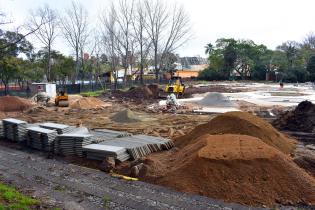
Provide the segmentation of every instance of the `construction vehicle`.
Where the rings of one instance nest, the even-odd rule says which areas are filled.
[[[50,99],[50,98],[46,92],[38,92],[33,98],[33,99],[37,104],[46,105],[47,105]]]
[[[173,76],[167,85],[166,85],[164,90],[163,93],[160,93],[159,96],[164,98],[168,96],[166,95],[172,94],[172,93],[176,95],[176,97],[180,97],[184,95],[185,90],[185,86],[182,82],[180,77],[177,77]]]
[[[55,101],[55,106],[62,107],[68,107],[69,105],[69,99],[68,95],[64,89],[59,89],[56,96]]]

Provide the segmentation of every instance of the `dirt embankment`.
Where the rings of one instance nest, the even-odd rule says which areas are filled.
[[[72,99],[71,100],[71,95],[70,98],[70,108],[75,109],[102,109],[106,107],[111,106],[111,104],[110,103],[106,103],[103,101],[97,98],[93,97],[80,97]]]
[[[197,138],[205,134],[236,134],[247,135],[259,138],[265,143],[278,149],[286,154],[292,153],[296,145],[296,141],[288,138],[284,135],[276,130],[272,125],[260,118],[251,114],[244,112],[230,112],[218,116],[213,119],[209,122],[198,126],[194,129],[188,134],[179,138],[175,139],[175,143],[178,147],[182,148],[187,145],[197,140]]]
[[[249,205],[260,206],[262,205],[273,206],[277,203],[286,204],[315,204],[315,180],[301,169],[286,155],[257,138],[243,135],[213,135],[205,134],[189,144],[183,147],[180,151],[173,154],[163,163],[155,163],[155,168],[167,165],[164,169],[164,173],[160,177],[155,174],[156,177],[154,183],[174,188],[178,190],[198,194],[231,202],[236,202]]]
[[[292,111],[288,111],[280,115],[278,119],[276,119],[273,123],[273,125],[279,129],[284,130],[294,131],[307,132],[315,132],[315,104],[314,104],[309,101],[303,101],[293,110]]]
[[[33,105],[31,101],[29,101],[29,100],[14,96],[4,96],[0,97],[0,111],[3,112],[20,112],[28,109],[32,107]]]

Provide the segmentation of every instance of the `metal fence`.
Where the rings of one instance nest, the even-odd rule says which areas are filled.
[[[114,90],[115,88],[115,84],[113,83],[108,82],[104,83],[105,82],[99,83],[92,82],[90,83],[72,84],[68,84],[64,85],[58,84],[56,86],[57,90],[60,88],[65,88],[67,93],[70,94],[78,94],[86,92],[91,92],[105,90],[103,91],[110,90]],[[32,96],[26,87],[18,88],[15,87],[17,86],[10,86],[8,90],[8,95],[17,96],[27,98],[32,97]],[[142,82],[138,81],[128,81],[126,82],[118,82],[117,85],[117,89],[127,89],[136,86],[140,86]],[[156,83],[156,80],[146,80],[145,79],[144,84],[151,84]],[[6,92],[2,89],[0,89],[0,96],[4,96]],[[163,84],[164,84],[168,83],[168,80],[162,80],[158,83]]]

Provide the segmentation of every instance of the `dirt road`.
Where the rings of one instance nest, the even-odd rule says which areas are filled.
[[[79,209],[80,205],[84,209],[224,209],[250,209],[236,204],[227,204],[220,201],[213,200],[205,197],[177,192],[166,188],[141,182],[131,182],[114,178],[103,172],[67,163],[63,160],[49,159],[46,158],[38,152],[25,149],[19,150],[0,145],[0,176],[2,181],[9,182],[34,196],[44,201],[47,208],[56,207],[62,208],[71,201],[78,205],[75,209]]]

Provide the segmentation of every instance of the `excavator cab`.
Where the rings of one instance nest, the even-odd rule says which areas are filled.
[[[69,105],[69,99],[68,95],[65,90],[66,89],[62,88],[58,90],[55,100],[55,105],[59,107],[68,107]]]

